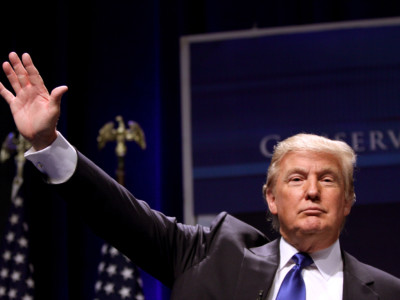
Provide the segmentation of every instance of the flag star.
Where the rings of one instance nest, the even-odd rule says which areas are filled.
[[[31,295],[27,294],[25,294],[22,299],[23,300],[33,300],[33,297]]]
[[[8,297],[11,299],[13,299],[17,297],[17,290],[13,289],[10,289],[9,293],[8,291]]]
[[[139,292],[135,295],[135,299],[138,300],[144,300],[145,299],[143,294]]]
[[[143,286],[143,282],[141,277],[138,277],[136,280],[139,286],[142,287]]]
[[[15,234],[13,232],[9,232],[6,236],[6,239],[10,244],[13,240],[14,242]]]
[[[32,278],[28,278],[26,281],[27,286],[30,288],[34,288],[34,282]]]
[[[0,296],[5,296],[6,294],[6,288],[4,286],[0,286]]]
[[[116,274],[117,269],[116,265],[111,264],[111,265],[108,266],[106,271],[110,277]]]
[[[14,281],[19,281],[21,278],[21,273],[16,271],[14,271],[11,275],[11,279]]]
[[[119,294],[120,294],[122,299],[128,298],[130,297],[131,289],[127,287],[124,287],[124,286],[119,290]]]
[[[22,237],[18,240],[18,244],[19,244],[21,248],[26,248],[28,245],[28,240],[26,238]]]
[[[121,275],[124,279],[125,280],[132,279],[133,277],[133,269],[125,267],[122,271],[121,274]]]
[[[15,214],[14,214],[10,216],[9,221],[12,225],[13,225],[17,224],[19,220],[19,216]]]
[[[23,199],[20,197],[16,197],[14,200],[14,205],[17,207],[21,207],[23,203]]]
[[[28,231],[29,227],[27,224],[28,223],[23,223],[23,225],[24,231]]]
[[[107,244],[103,244],[102,249],[101,247],[101,252],[104,256],[107,252],[108,250],[108,248]]]
[[[24,263],[25,259],[25,256],[23,254],[19,253],[18,253],[14,256],[14,260],[17,264],[21,264]]]
[[[6,250],[3,254],[3,258],[5,261],[9,261],[10,260],[12,256],[11,252],[7,250],[7,252]]]
[[[0,272],[0,277],[3,278],[3,279],[8,277],[9,272],[7,268],[3,268]]]
[[[104,286],[104,290],[106,293],[108,295],[112,293],[114,293],[114,284],[110,283],[108,283]]]
[[[117,255],[118,255],[118,250],[116,248],[112,247],[111,247],[109,251],[109,252],[113,258],[114,257]]]
[[[101,273],[103,272],[105,267],[105,263],[103,262],[101,262],[98,267],[98,272]]]
[[[99,279],[97,282],[96,280],[95,286],[95,290],[96,292],[101,290],[102,284],[102,283]]]

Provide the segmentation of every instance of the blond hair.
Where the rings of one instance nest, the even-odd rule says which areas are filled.
[[[301,133],[290,137],[280,142],[275,146],[274,151],[269,168],[268,169],[266,182],[263,187],[263,194],[266,199],[267,190],[273,190],[276,183],[281,161],[285,155],[291,152],[302,151],[309,151],[314,152],[329,153],[333,155],[338,159],[341,169],[344,182],[345,195],[346,201],[355,202],[354,181],[354,169],[356,161],[356,155],[352,148],[349,145],[342,141],[329,139],[325,137],[312,134]],[[278,218],[270,213],[273,227],[278,230],[279,226]]]

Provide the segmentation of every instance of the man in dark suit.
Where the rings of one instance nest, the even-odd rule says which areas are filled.
[[[74,149],[56,130],[62,94],[66,92],[67,87],[58,87],[49,94],[29,56],[24,54],[21,61],[15,53],[10,53],[10,63],[3,64],[3,68],[14,90],[15,95],[0,85],[0,93],[9,105],[20,133],[32,143],[33,148],[26,155],[48,179],[70,205],[80,211],[94,231],[114,245],[134,262],[168,286],[172,288],[172,299],[292,299],[304,293],[303,299],[400,299],[400,279],[358,261],[340,248],[339,235],[354,202],[353,171],[355,156],[351,148],[343,142],[334,141],[318,136],[301,134],[284,141],[277,146],[269,170],[264,192],[275,226],[283,237],[271,242],[257,230],[225,213],[219,215],[210,228],[180,224],[159,212],[150,209],[146,203],[138,200],[85,157]],[[301,283],[294,290],[286,287],[294,279]],[[300,268],[302,259],[309,262]]]

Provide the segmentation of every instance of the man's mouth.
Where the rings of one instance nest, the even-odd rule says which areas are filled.
[[[303,213],[307,215],[319,215],[325,213],[326,211],[319,207],[309,207],[307,208],[306,208],[302,210],[301,209],[301,213]]]

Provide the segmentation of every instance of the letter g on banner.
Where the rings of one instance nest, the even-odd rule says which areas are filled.
[[[280,136],[276,134],[271,134],[273,135],[270,135],[263,137],[260,143],[260,151],[264,157],[271,158],[273,154],[273,150],[275,145],[279,142],[281,138]]]

